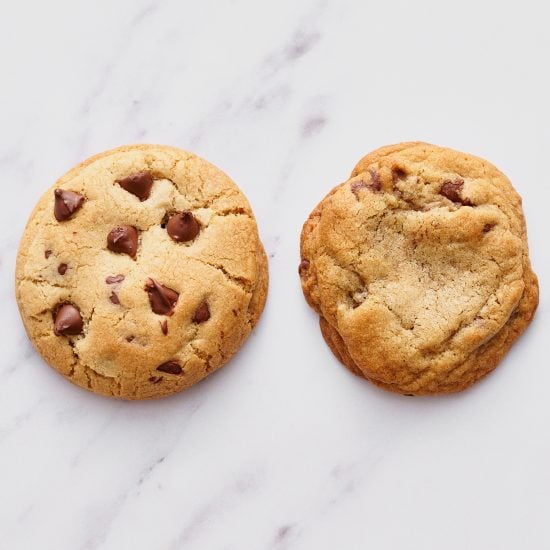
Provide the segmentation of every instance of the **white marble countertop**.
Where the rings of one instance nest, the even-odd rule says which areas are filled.
[[[106,1],[4,2],[1,16],[0,200],[0,550],[180,550],[323,550],[344,549],[547,550],[550,546],[550,370],[548,349],[550,264],[548,252],[550,117],[548,5],[541,1],[451,3],[434,0],[380,2],[351,0],[132,0]],[[185,393],[157,402],[127,403],[97,397],[66,382],[39,359],[26,338],[14,300],[13,277],[16,249],[25,222],[38,196],[72,165],[96,152],[133,141],[173,144],[204,156],[232,176],[251,200],[270,259],[271,285],[267,307],[257,330],[230,365]],[[297,273],[299,231],[310,210],[331,187],[346,178],[357,159],[380,145],[418,138],[484,156],[508,174],[524,198],[533,262],[543,287],[537,320],[494,374],[463,394],[438,398],[409,398],[388,394],[349,374],[338,364],[322,340],[315,316],[302,299]]]

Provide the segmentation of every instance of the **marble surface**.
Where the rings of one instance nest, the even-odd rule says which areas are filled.
[[[550,262],[548,257],[550,114],[548,7],[543,1],[481,2],[317,0],[85,1],[4,2],[1,19],[0,169],[2,176],[0,210],[0,550],[57,550],[184,549],[226,550],[423,549],[544,550],[550,548],[550,414],[548,349]],[[167,143],[189,149],[219,165],[239,183],[253,205],[270,259],[271,285],[266,311],[256,331],[232,363],[188,392],[158,402],[128,403],[97,397],[67,383],[43,363],[26,339],[14,299],[13,278],[16,248],[27,217],[40,194],[77,161],[105,149],[131,142]],[[495,373],[464,394],[438,398],[409,398],[388,394],[353,376],[338,364],[322,341],[316,319],[302,298],[297,275],[299,231],[311,209],[331,187],[344,179],[361,155],[381,145],[417,138],[486,156],[508,174],[524,198],[534,265],[542,284],[541,306],[534,324]]]

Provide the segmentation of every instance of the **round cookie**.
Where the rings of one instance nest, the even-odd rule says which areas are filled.
[[[16,270],[17,301],[28,336],[44,359],[69,380],[96,393],[127,399],[159,398],[186,389],[225,364],[240,347],[257,322],[265,304],[268,282],[267,260],[248,201],[231,179],[217,168],[194,155],[172,147],[153,145],[134,145],[119,148],[94,156],[69,171],[41,198],[31,216],[21,241]]]
[[[356,374],[385,389],[409,395],[441,394],[463,390],[494,369],[532,319],[538,303],[538,284],[529,262],[526,230],[520,198],[507,178],[491,164],[477,157],[424,143],[405,143],[380,149],[363,158],[354,169],[349,180],[333,189],[311,214],[302,230],[300,276],[305,298],[319,315],[322,334],[337,358]]]

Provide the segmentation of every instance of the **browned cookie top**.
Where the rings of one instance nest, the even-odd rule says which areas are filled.
[[[538,300],[537,281],[530,268],[521,200],[506,177],[488,162],[463,153],[422,143],[406,143],[380,149],[360,160],[348,181],[335,188],[316,208],[304,226],[302,237],[300,273],[305,296],[326,324],[323,333],[339,357],[352,369],[386,388],[405,393],[439,393],[463,389],[493,368],[531,318]]]
[[[17,299],[28,334],[45,360],[72,381],[95,392],[131,399],[158,397],[185,389],[225,363],[238,349],[256,322],[264,305],[267,286],[266,261],[253,214],[245,197],[226,175],[207,162],[187,152],[166,146],[141,145],[118,148],[89,159],[66,174],[43,196],[31,216],[20,246],[17,268]]]

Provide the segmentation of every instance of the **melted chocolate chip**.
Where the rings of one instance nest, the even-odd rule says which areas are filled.
[[[163,379],[163,377],[161,376],[152,376],[149,378],[149,382],[152,382],[153,384],[157,384],[161,382]]]
[[[307,259],[302,259],[299,265],[299,274],[302,278],[305,275],[310,266],[310,261]]]
[[[185,211],[172,215],[167,223],[166,228],[169,236],[176,242],[186,242],[194,239],[200,233],[200,224],[191,212]]]
[[[136,228],[132,226],[122,225],[123,226],[118,226],[111,230],[107,238],[107,243],[108,249],[114,252],[126,254],[134,258],[135,258],[137,252],[138,234]]]
[[[398,181],[406,179],[407,175],[408,175],[406,171],[403,168],[399,167],[393,167],[392,170],[392,180],[394,184]]]
[[[60,263],[58,267],[58,273],[61,275],[65,275],[65,272],[66,274],[68,268],[67,264],[63,263]]]
[[[362,180],[352,182],[351,187],[351,191],[355,196],[358,201],[359,199],[359,191],[362,189],[368,189],[374,192],[379,192],[381,189],[381,182],[379,173],[375,170],[371,168],[369,171],[371,181],[368,183]]]
[[[463,181],[457,180],[453,182],[448,181],[443,184],[440,190],[440,194],[441,194],[450,200],[454,202],[461,202],[462,200],[459,193],[462,189],[463,185]]]
[[[51,250],[46,250],[44,254],[46,259],[47,259],[51,256],[52,252]]]
[[[85,200],[83,196],[75,192],[61,189],[56,189],[54,192],[55,199],[54,210],[54,215],[57,221],[61,222],[67,220],[81,207]]]
[[[374,191],[377,192],[381,190],[381,185],[380,174],[375,170],[371,168],[369,172],[371,176],[371,182],[369,187]]]
[[[147,282],[145,288],[148,294],[151,307],[154,313],[161,315],[165,315],[170,316],[174,313],[174,309],[178,301],[179,295],[176,291],[160,284],[155,280],[150,278]]]
[[[122,282],[125,278],[124,275],[120,274],[120,275],[106,277],[105,282],[108,284],[114,284]]]
[[[365,188],[369,187],[368,186],[364,181],[360,180],[356,181],[351,184],[351,190],[352,192],[355,196],[358,201],[359,199],[359,190]]]
[[[134,336],[128,336],[125,338],[128,343],[132,342],[135,338]]]
[[[83,320],[78,308],[71,304],[62,304],[55,313],[54,326],[54,332],[56,336],[67,335],[78,335],[82,333],[83,327]]]
[[[458,178],[453,181],[444,182],[440,190],[440,194],[444,196],[453,202],[461,204],[465,206],[474,206],[468,198],[462,198],[461,195],[464,183],[464,179]]]
[[[494,224],[486,223],[483,228],[483,233],[487,233],[491,231],[494,227]]]
[[[183,370],[179,362],[173,360],[162,364],[158,366],[156,370],[162,372],[170,374],[177,375],[182,374]]]
[[[165,320],[161,322],[160,321],[161,330],[164,335],[167,335],[168,333],[168,322],[169,321]]]
[[[142,202],[148,199],[150,195],[153,183],[153,178],[150,172],[141,172],[116,181],[125,190],[139,198]]]
[[[193,316],[193,322],[199,324],[208,321],[210,318],[210,311],[207,302],[202,302],[198,307],[195,312]]]
[[[116,305],[120,305],[120,301],[118,295],[114,292],[112,292],[109,298],[112,303]]]

